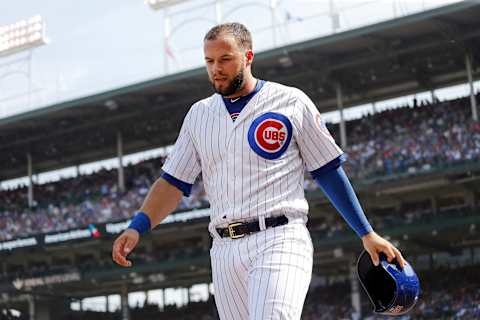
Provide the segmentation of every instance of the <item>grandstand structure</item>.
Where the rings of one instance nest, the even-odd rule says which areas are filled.
[[[254,74],[260,78],[298,87],[310,96],[322,113],[358,105],[479,80],[480,42],[480,2],[465,1],[412,15],[259,53],[255,57]],[[29,319],[72,319],[71,302],[87,297],[120,294],[122,298],[122,309],[117,315],[104,315],[100,318],[140,319],[127,306],[128,292],[167,288],[189,288],[195,284],[211,282],[209,254],[210,238],[207,230],[208,207],[203,205],[193,211],[184,209],[142,239],[140,246],[132,255],[134,267],[126,270],[112,264],[110,251],[113,239],[129,222],[125,219],[86,224],[67,230],[26,235],[0,241],[0,307],[20,310]],[[49,171],[115,157],[122,163],[123,155],[170,145],[175,141],[184,116],[191,104],[212,92],[204,68],[199,68],[5,118],[0,120],[0,181],[29,175]],[[447,165],[431,166],[425,170],[354,177],[355,188],[368,215],[379,232],[387,235],[404,250],[408,259],[423,273],[440,266],[472,267],[480,265],[480,239],[478,227],[480,223],[480,163],[478,158],[470,158]],[[346,279],[353,310],[358,313],[365,312],[365,302],[351,269],[362,247],[354,233],[348,230],[326,198],[318,190],[306,190],[310,206],[309,225],[315,247],[314,272],[319,283],[330,284],[339,278]],[[355,121],[346,122],[342,119],[334,135],[345,148],[355,143]],[[461,103],[472,125],[479,124],[474,89]],[[24,205],[35,215],[36,187],[31,184]],[[120,166],[116,175],[119,193],[127,189],[124,167]]]

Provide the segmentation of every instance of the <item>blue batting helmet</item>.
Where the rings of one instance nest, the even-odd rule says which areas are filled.
[[[420,292],[420,287],[419,280],[411,265],[407,262],[403,269],[399,265],[396,260],[389,263],[385,254],[380,253],[380,264],[377,266],[374,265],[368,252],[363,251],[358,260],[357,265],[357,270],[359,279],[374,307],[373,312],[384,315],[401,315],[411,310],[417,302]]]

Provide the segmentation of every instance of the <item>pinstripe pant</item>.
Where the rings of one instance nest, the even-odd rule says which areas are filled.
[[[304,301],[311,280],[313,255],[313,248],[309,232],[303,223],[292,223],[262,231],[246,236],[240,239],[214,239],[212,247],[210,251],[215,299],[220,319],[225,320],[230,320],[300,319]]]

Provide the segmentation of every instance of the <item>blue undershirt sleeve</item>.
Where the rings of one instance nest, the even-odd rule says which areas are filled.
[[[179,189],[179,190],[183,192],[184,196],[188,197],[190,195],[192,187],[192,184],[190,184],[180,180],[165,172],[162,172],[161,177],[168,182]]]
[[[345,158],[341,159],[337,158],[311,173],[317,184],[349,225],[356,233],[360,238],[373,230],[366,217],[350,182],[341,165]]]
[[[327,163],[318,169],[314,170],[315,171],[310,172],[313,178],[315,178],[321,176],[325,173],[330,171],[336,169],[348,159],[344,153],[336,158]]]

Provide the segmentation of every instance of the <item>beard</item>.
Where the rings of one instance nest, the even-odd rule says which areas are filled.
[[[216,88],[214,82],[212,82],[212,85],[216,93],[218,93],[222,95],[223,96],[229,96],[234,94],[242,88],[244,84],[244,74],[243,70],[240,70],[238,74],[231,80],[227,87],[221,90]]]

